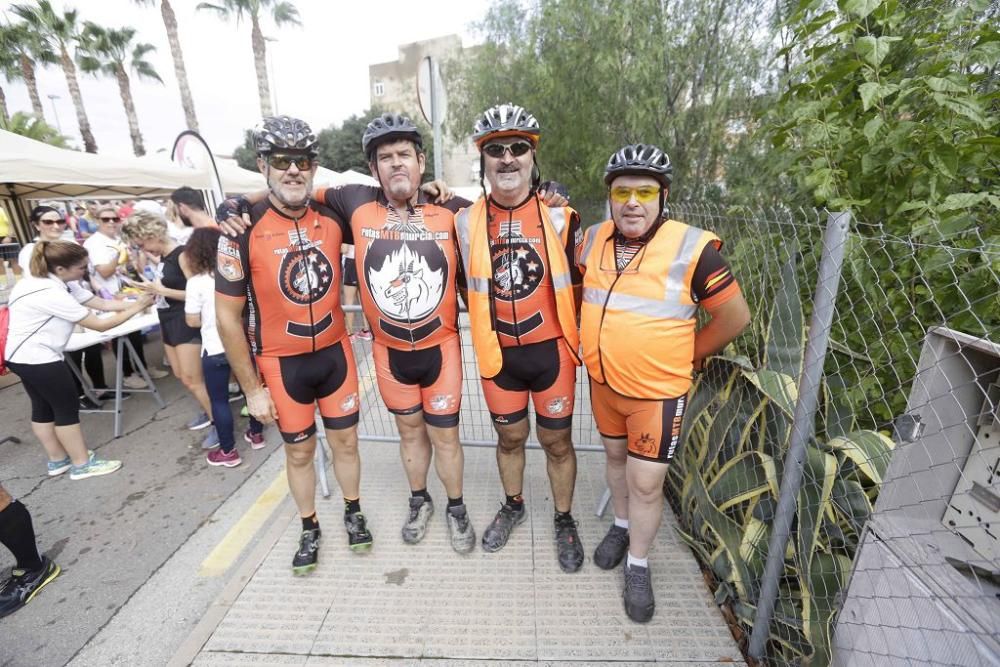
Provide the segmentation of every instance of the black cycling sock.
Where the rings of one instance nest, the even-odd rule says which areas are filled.
[[[360,498],[350,499],[344,497],[345,509],[345,514],[353,514],[361,511],[360,502]]]
[[[464,499],[461,495],[456,498],[448,498],[447,507],[450,508],[464,505]]]
[[[19,500],[13,500],[0,514],[0,542],[11,551],[15,558],[18,568],[30,571],[36,571],[42,567],[42,562],[38,552],[31,517],[26,507]]]
[[[555,511],[555,520],[557,523],[561,519],[572,521],[572,516],[570,511],[565,512]]]
[[[426,488],[418,490],[411,490],[411,497],[421,497],[427,501],[432,501],[431,497]]]
[[[307,517],[301,517],[303,531],[308,530],[314,530],[319,528],[319,524],[317,514],[314,512],[311,516]]]
[[[515,495],[506,495],[506,504],[516,511],[522,510],[524,503],[522,494],[519,493]]]

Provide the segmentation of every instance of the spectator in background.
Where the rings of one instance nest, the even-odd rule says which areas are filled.
[[[205,202],[202,193],[188,186],[184,186],[171,193],[170,200],[175,206],[181,222],[188,227],[200,228],[204,227],[219,228],[213,216],[206,211]]]
[[[135,200],[128,199],[123,201],[117,210],[118,214],[123,220],[126,219],[130,216],[134,209]]]
[[[162,216],[143,210],[136,210],[124,225],[123,232],[130,242],[136,243],[146,253],[162,258],[162,270],[156,280],[139,282],[136,287],[158,298],[158,312],[165,353],[169,361],[171,369],[195,398],[202,411],[185,425],[190,430],[199,430],[212,425],[209,415],[211,408],[203,377],[200,358],[202,343],[200,329],[189,326],[185,321],[184,306],[187,276],[192,274],[182,246],[173,241],[168,234],[167,223]],[[214,427],[201,444],[207,450],[218,445],[218,437]]]
[[[37,206],[29,213],[29,220],[37,233],[34,240],[21,248],[18,258],[19,267],[30,276],[30,262],[36,241],[54,241],[63,240],[63,232],[66,227],[65,219],[57,209],[49,206]],[[68,353],[78,368],[85,369],[93,386],[99,393],[107,388],[102,355],[103,348],[100,343],[90,347]],[[100,408],[99,404],[95,403],[85,395],[79,379],[73,374],[73,380],[77,387],[80,400],[79,404],[80,410],[95,410]],[[116,310],[109,306],[109,302],[94,296],[99,304],[94,306],[102,310]],[[89,282],[84,279],[79,286],[89,292]]]
[[[83,244],[90,258],[90,280],[98,296],[108,300],[116,298],[122,290],[121,276],[128,261],[127,245],[120,239],[121,220],[113,206],[104,206],[97,212],[98,228]],[[167,372],[150,367],[145,358],[141,331],[136,331],[128,335],[129,340],[135,349],[137,355],[152,379],[166,378]],[[124,385],[129,388],[140,389],[146,387],[146,382],[134,369],[130,356],[126,354],[123,359]]]
[[[0,207],[0,243],[5,244],[14,243],[18,242],[13,233],[8,214],[4,208]]]
[[[78,399],[69,368],[63,360],[63,353],[76,324],[98,331],[105,331],[121,324],[151,304],[152,298],[143,296],[133,303],[95,301],[94,295],[78,285],[88,269],[88,252],[78,244],[61,241],[39,241],[34,247],[30,262],[30,275],[16,284],[9,297],[8,368],[19,377],[31,401],[31,426],[48,456],[47,472],[51,477],[69,471],[72,480],[113,473],[121,467],[121,461],[100,460],[93,452],[88,451],[80,428]],[[100,304],[117,311],[113,316],[101,318],[87,310]]]
[[[186,322],[191,327],[200,328],[202,341],[201,364],[211,405],[211,412],[218,438],[219,448],[209,451],[206,458],[209,465],[229,467],[235,467],[241,463],[241,457],[235,446],[232,411],[230,407],[228,390],[231,368],[228,362],[217,330],[215,312],[215,271],[220,230],[208,228],[195,229],[185,248],[184,253],[191,276],[187,283],[184,309]],[[244,436],[254,449],[264,448],[261,423],[251,417],[251,427]]]
[[[185,244],[190,237],[195,228],[186,226],[181,220],[176,206],[173,202],[168,200],[164,210],[164,216],[168,223],[168,234],[174,241],[180,244]]]

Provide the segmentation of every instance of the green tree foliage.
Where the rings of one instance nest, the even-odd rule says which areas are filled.
[[[256,152],[253,139],[253,129],[247,129],[244,134],[244,143],[233,150],[233,157],[239,166],[245,169],[256,172],[258,169],[256,162]]]
[[[639,142],[658,143],[672,156],[676,175],[674,198],[718,199],[731,145],[750,121],[750,103],[759,87],[768,41],[756,33],[766,31],[770,4],[759,0],[624,0],[612,6],[598,0],[542,0],[536,3],[513,2],[494,5],[480,26],[487,41],[472,59],[448,65],[457,69],[461,95],[455,95],[448,128],[456,137],[469,135],[477,113],[496,103],[510,101],[523,105],[537,117],[542,127],[539,160],[544,178],[554,178],[568,185],[576,202],[589,200],[603,209],[603,169],[610,154],[625,143]]]
[[[854,315],[836,322],[834,337],[851,349],[868,349],[873,367],[866,373],[846,379],[853,404],[877,406],[871,417],[883,424],[904,409],[909,379],[927,326],[944,324],[974,335],[989,335],[1000,327],[1000,304],[995,289],[1000,263],[976,249],[1000,246],[1000,226],[995,222],[1000,208],[1000,38],[996,9],[983,0],[961,1],[840,0],[837,4],[803,0],[789,20],[793,38],[785,50],[792,64],[786,89],[763,119],[761,138],[771,140],[768,168],[772,180],[786,183],[790,203],[851,210],[860,223],[847,256],[844,296],[866,294],[845,308]],[[889,235],[909,242],[884,244],[878,237]],[[896,289],[883,290],[889,276]]]
[[[70,148],[67,142],[67,138],[60,134],[56,129],[34,115],[18,111],[5,121],[0,121],[0,128],[9,132],[62,148]]]
[[[322,166],[338,171],[345,171],[349,169],[365,174],[370,174],[368,163],[361,147],[361,142],[364,131],[370,121],[384,112],[381,108],[373,107],[359,114],[353,115],[346,119],[338,126],[332,125],[320,131],[317,136],[319,147],[319,161]],[[417,118],[410,116],[418,127],[423,137],[427,168],[425,174],[425,181],[433,177],[433,143],[430,129]]]

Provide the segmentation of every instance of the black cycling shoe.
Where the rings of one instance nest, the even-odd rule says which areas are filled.
[[[641,623],[648,622],[653,617],[655,609],[655,602],[652,588],[651,575],[648,567],[625,565],[624,572],[624,583],[623,598],[625,610],[631,620]]]
[[[37,570],[32,571],[16,568],[11,569],[11,576],[0,587],[0,619],[18,610],[32,600],[39,590],[56,578],[61,572],[60,567],[46,556],[42,556],[42,566]]]
[[[609,570],[619,565],[627,553],[630,541],[628,529],[613,524],[594,552],[594,563],[602,569]]]
[[[557,554],[560,567],[565,572],[570,573],[578,571],[584,562],[584,551],[578,535],[577,524],[570,514],[566,513],[555,518],[555,523]]]
[[[501,507],[494,519],[484,532],[482,538],[482,548],[487,552],[496,552],[505,546],[514,527],[524,521],[527,515],[524,504],[517,510],[505,503]]]
[[[367,528],[365,515],[361,512],[357,512],[349,514],[345,514],[344,521],[349,540],[349,548],[354,551],[359,552],[366,552],[370,550],[373,544],[373,537]]]
[[[299,547],[293,558],[292,567],[293,574],[299,576],[305,575],[316,569],[318,561],[318,552],[320,544],[321,532],[319,528],[308,530],[303,530],[300,536]]]

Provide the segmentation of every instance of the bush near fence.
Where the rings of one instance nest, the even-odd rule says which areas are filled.
[[[831,660],[831,633],[863,528],[871,514],[893,449],[892,420],[904,412],[924,336],[930,327],[946,325],[978,337],[1000,341],[1000,248],[984,244],[979,230],[936,244],[922,244],[887,234],[880,226],[854,223],[849,232],[813,429],[802,459],[803,472],[764,654],[768,664],[828,664]],[[715,600],[729,607],[746,633],[753,632],[803,365],[803,353],[817,288],[817,278],[827,211],[724,209],[713,205],[671,204],[671,217],[717,233],[753,313],[753,323],[695,382],[685,420],[682,447],[669,471],[664,491],[683,525],[682,536],[716,580]]]

